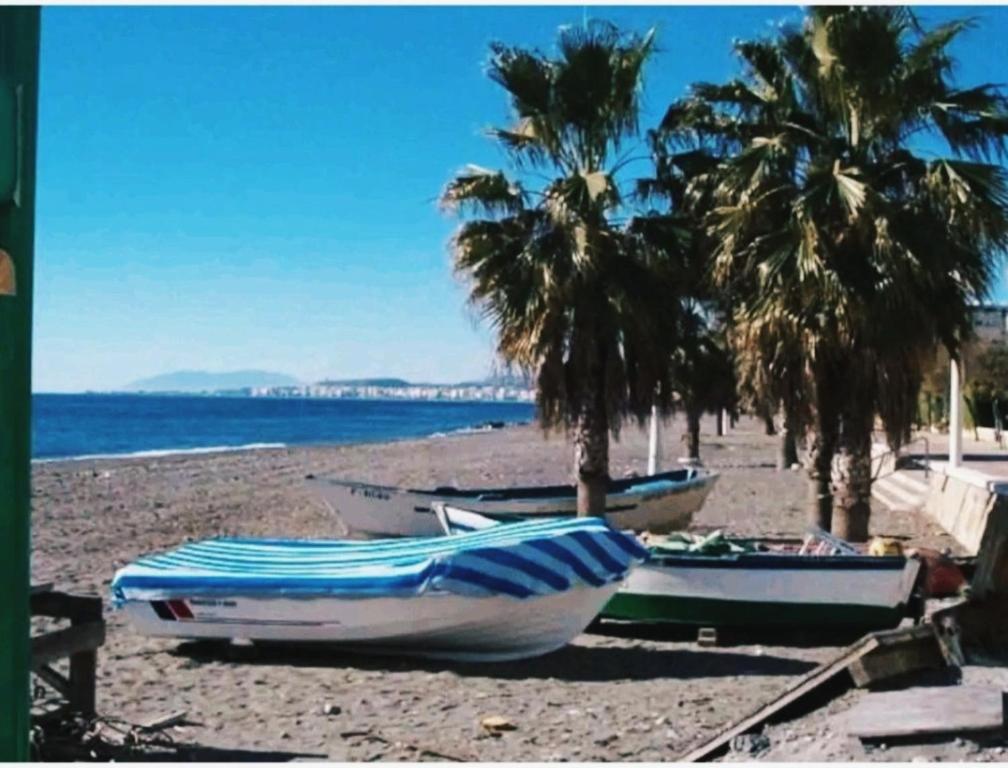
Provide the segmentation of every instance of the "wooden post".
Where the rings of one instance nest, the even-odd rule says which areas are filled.
[[[46,590],[33,591],[31,598],[31,614],[71,620],[71,626],[33,637],[31,641],[32,670],[66,697],[71,710],[84,714],[95,713],[95,699],[97,650],[105,640],[105,626],[102,616],[102,602],[100,598],[77,596]],[[69,676],[65,678],[47,665],[66,657],[70,659]]]
[[[962,462],[962,449],[961,445],[963,425],[962,421],[960,367],[954,358],[950,363],[949,426],[949,455],[948,462],[950,467],[959,467]]]
[[[660,416],[657,405],[653,405],[651,410],[650,423],[649,446],[648,467],[647,471],[648,475],[654,475],[661,471],[660,469],[663,456],[662,444],[661,423]]]
[[[4,593],[0,613],[0,762],[28,760],[30,648],[29,644],[30,464],[30,359],[34,232],[35,166],[40,8],[26,6],[0,7],[0,584]]]
[[[84,714],[94,714],[96,710],[96,677],[97,655],[96,650],[90,649],[70,655],[69,671],[70,691],[69,703],[72,710]],[[71,626],[79,626],[81,622],[72,619]]]

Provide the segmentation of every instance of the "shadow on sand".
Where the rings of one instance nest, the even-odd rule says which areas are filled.
[[[135,729],[124,731],[121,722],[108,720],[100,716],[86,717],[69,713],[55,713],[55,716],[32,717],[32,760],[48,762],[108,761],[121,762],[282,762],[296,760],[328,760],[328,755],[303,752],[212,747],[193,743],[178,742],[162,731],[148,733]],[[119,733],[120,738],[109,738],[109,734]],[[201,725],[186,720],[185,725]],[[109,721],[117,724],[108,728]]]
[[[279,751],[256,751],[252,750],[216,748],[190,744],[178,744],[173,749],[155,753],[145,753],[119,758],[133,761],[154,762],[281,762],[310,759],[317,760],[328,760],[328,755]]]
[[[222,663],[308,667],[350,667],[363,670],[454,672],[462,676],[489,677],[500,679],[556,679],[577,682],[598,682],[668,678],[686,679],[748,675],[763,676],[797,675],[808,671],[816,665],[806,661],[770,655],[759,655],[717,650],[664,649],[645,647],[610,647],[571,645],[541,657],[511,662],[457,662],[355,652],[336,646],[321,644],[274,643],[248,645],[236,645],[193,641],[180,644],[173,652],[199,663]]]

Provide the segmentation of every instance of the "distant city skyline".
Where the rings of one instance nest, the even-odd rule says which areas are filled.
[[[495,362],[492,330],[467,307],[465,289],[452,274],[446,244],[457,222],[436,210],[435,198],[452,173],[468,162],[498,168],[504,161],[481,131],[508,121],[505,95],[483,72],[490,41],[550,49],[559,26],[603,17],[630,31],[658,27],[658,52],[647,71],[642,130],[654,126],[667,106],[697,80],[723,81],[739,71],[730,49],[732,39],[769,35],[779,20],[800,18],[798,7],[527,7],[45,7],[42,22],[33,389],[38,392],[111,390],[135,380],[177,370],[228,371],[250,369],[284,372],[304,382],[385,376],[423,382],[474,381],[488,376]],[[980,24],[955,44],[962,83],[1008,82],[1000,54],[1008,28],[1008,8],[921,6],[918,11],[927,24],[972,15]],[[991,299],[1008,299],[1003,273]]]

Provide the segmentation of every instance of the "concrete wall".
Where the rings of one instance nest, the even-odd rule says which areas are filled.
[[[994,481],[982,473],[961,467],[951,468],[941,463],[933,463],[930,481],[930,492],[924,511],[959,542],[969,553],[977,556],[977,568],[973,583],[974,592],[983,595],[993,592],[1004,592],[1008,586],[1008,486]]]
[[[930,491],[924,511],[960,543],[971,555],[978,552],[989,515],[997,496],[984,481],[962,476],[957,470],[938,469],[930,474]]]

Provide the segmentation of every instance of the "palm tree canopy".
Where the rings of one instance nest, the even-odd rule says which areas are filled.
[[[924,363],[939,342],[954,355],[971,330],[969,307],[986,293],[1008,243],[1008,185],[999,160],[1004,156],[1008,131],[1008,102],[996,86],[956,87],[948,47],[970,24],[964,20],[925,30],[910,10],[896,7],[811,8],[802,27],[785,29],[774,39],[741,42],[735,46],[745,71],[727,84],[698,83],[687,98],[671,106],[660,128],[667,141],[731,156],[719,165],[717,190],[706,224],[715,244],[715,277],[739,293],[735,324],[752,324],[750,356],[766,369],[770,354],[793,373],[796,347],[809,382],[814,367],[844,376],[851,409],[881,415],[895,444],[909,428]]]
[[[492,45],[488,76],[508,93],[513,119],[507,127],[490,129],[489,134],[505,151],[509,168],[495,171],[470,165],[451,180],[441,195],[441,205],[464,218],[451,243],[456,271],[468,283],[470,301],[496,329],[501,358],[535,375],[540,419],[544,426],[570,425],[589,400],[602,396],[609,429],[617,432],[622,415],[646,416],[658,388],[661,405],[669,405],[667,359],[675,333],[668,309],[668,287],[674,264],[664,249],[653,248],[620,222],[625,204],[618,177],[636,141],[643,68],[653,48],[653,33],[628,36],[607,23],[594,22],[582,28],[566,28],[560,32],[555,56],[497,44]]]

